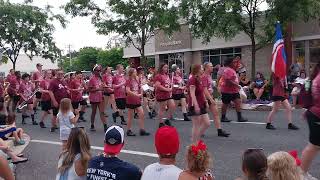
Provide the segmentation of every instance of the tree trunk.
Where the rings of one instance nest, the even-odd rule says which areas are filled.
[[[16,68],[16,62],[14,61],[12,62],[13,66],[13,69],[15,72]]]
[[[252,56],[251,71],[251,78],[254,79],[255,79],[256,69],[256,47],[255,38],[253,37],[251,37],[252,45]]]
[[[141,43],[141,57],[142,63],[140,64],[144,67],[146,67],[146,63],[145,52],[146,36],[145,30],[146,29],[142,28],[142,34],[141,38],[142,36]]]

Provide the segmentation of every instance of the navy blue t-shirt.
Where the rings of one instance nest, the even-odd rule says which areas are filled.
[[[123,161],[116,157],[105,157],[102,155],[92,158],[89,162],[89,163],[87,171],[87,180],[98,180],[96,179],[103,180],[140,180],[142,175],[142,173],[139,169],[139,168],[134,165],[131,164]]]

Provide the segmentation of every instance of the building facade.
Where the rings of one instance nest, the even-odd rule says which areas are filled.
[[[170,65],[176,64],[183,68],[186,73],[188,73],[192,64],[201,64],[209,61],[213,63],[214,65],[223,63],[220,61],[225,57],[240,56],[243,63],[246,67],[248,76],[251,74],[251,63],[252,59],[251,50],[251,42],[249,37],[245,33],[240,33],[230,40],[227,40],[213,37],[209,42],[203,44],[203,40],[193,37],[188,25],[182,24],[180,31],[174,33],[170,36],[160,30],[146,45],[145,50],[147,58],[155,61],[155,66],[158,67],[161,63],[166,63]],[[318,20],[314,20],[306,23],[302,22],[294,23],[291,24],[288,33],[289,37],[286,41],[286,48],[289,66],[294,60],[296,60],[301,63],[309,75],[310,71],[310,67],[314,64],[320,61],[320,25]],[[270,75],[270,63],[273,45],[274,44],[270,44],[257,51],[256,56],[256,71],[261,72],[266,75]],[[140,56],[139,52],[133,47],[126,47],[124,50],[124,58],[127,58],[136,61]]]

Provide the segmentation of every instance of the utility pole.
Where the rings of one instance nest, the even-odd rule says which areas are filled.
[[[69,56],[70,68],[72,65],[72,59],[71,48],[71,44],[69,44],[68,47],[68,52]]]

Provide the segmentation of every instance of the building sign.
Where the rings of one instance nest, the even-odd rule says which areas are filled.
[[[173,41],[160,43],[160,46],[163,47],[171,46],[180,45],[182,44],[182,41],[180,40],[178,41]]]

